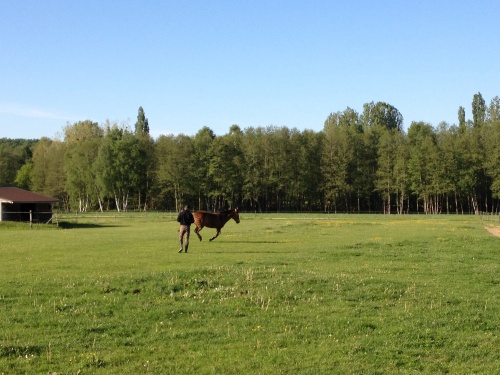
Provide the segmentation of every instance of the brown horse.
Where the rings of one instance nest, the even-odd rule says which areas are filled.
[[[238,223],[240,222],[239,217],[238,209],[236,208],[217,213],[212,213],[204,211],[198,211],[193,214],[194,218],[194,223],[196,227],[194,231],[198,237],[201,242],[202,238],[199,232],[204,227],[213,228],[217,229],[216,235],[209,240],[211,241],[217,238],[226,222],[232,218]]]

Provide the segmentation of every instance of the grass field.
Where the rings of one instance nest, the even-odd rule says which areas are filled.
[[[178,254],[177,225],[174,214],[133,215],[122,217],[92,215],[62,220],[60,227],[0,223],[0,374],[193,374],[495,374],[500,367],[500,239],[485,231],[484,226],[500,225],[496,222],[483,222],[476,216],[292,215],[240,214],[241,224],[230,221],[215,241],[208,242],[215,230],[203,228],[204,242],[192,235],[189,253]]]

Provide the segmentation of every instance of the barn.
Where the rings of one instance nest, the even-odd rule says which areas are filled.
[[[46,223],[50,221],[52,217],[52,205],[60,200],[35,193],[15,187],[0,187],[0,221],[21,221],[30,222],[30,212],[31,214],[31,220],[34,222]]]

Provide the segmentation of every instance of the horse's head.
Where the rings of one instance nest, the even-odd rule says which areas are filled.
[[[231,211],[231,217],[234,219],[236,223],[239,223],[240,222],[238,208],[236,208]]]

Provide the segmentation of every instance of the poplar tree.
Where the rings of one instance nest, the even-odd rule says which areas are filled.
[[[465,111],[464,107],[460,106],[458,112],[458,124],[460,132],[463,133],[466,131],[466,118]]]
[[[472,107],[473,123],[474,127],[480,127],[484,125],[486,114],[486,106],[485,101],[482,96],[480,92],[479,92],[473,96]]]
[[[145,111],[141,105],[138,110],[137,120],[135,124],[135,135],[139,142],[136,156],[141,160],[136,160],[136,163],[140,165],[142,169],[139,172],[138,181],[136,189],[137,203],[137,209],[146,211],[148,204],[148,198],[153,187],[154,183],[154,150],[155,144],[149,133],[150,131],[148,118],[145,115]]]
[[[147,134],[150,132],[148,119],[146,118],[145,113],[142,106],[140,106],[138,110],[137,120],[135,124],[135,131],[136,135]]]

